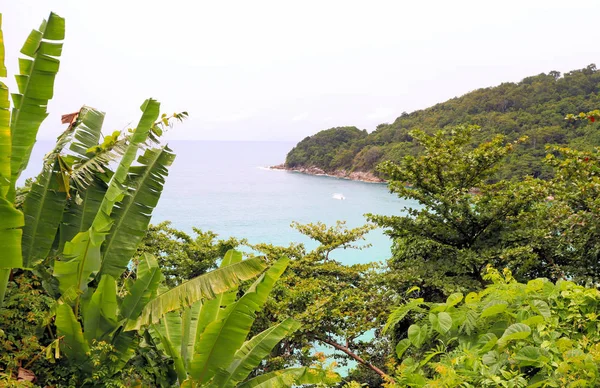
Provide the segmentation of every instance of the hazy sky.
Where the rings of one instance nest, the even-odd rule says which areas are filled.
[[[36,27],[51,10],[66,18],[67,34],[50,115],[41,129],[40,138],[53,138],[60,132],[59,115],[75,111],[84,103],[107,112],[106,130],[121,129],[139,118],[139,107],[146,97],[158,98],[166,112],[188,110],[191,119],[168,134],[173,139],[234,140],[299,140],[322,129],[351,124],[371,131],[379,123],[392,121],[404,111],[418,110],[475,89],[554,70],[564,72],[599,62],[596,15],[600,14],[600,1],[509,0],[499,1],[406,1],[328,1],[260,1],[40,0],[0,0],[9,74],[17,71],[17,53],[31,28]],[[15,85],[11,76],[9,86]]]

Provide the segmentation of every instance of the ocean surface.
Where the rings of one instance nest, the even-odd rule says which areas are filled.
[[[404,207],[417,205],[389,193],[385,184],[367,183],[322,176],[313,176],[266,168],[283,162],[287,153],[295,144],[291,142],[231,142],[173,141],[168,144],[175,152],[177,156],[170,170],[162,196],[152,218],[153,223],[170,220],[174,227],[192,234],[192,227],[213,231],[223,238],[231,236],[248,239],[250,243],[271,243],[286,246],[293,242],[305,243],[308,249],[314,248],[316,244],[289,226],[293,220],[302,223],[319,222],[334,225],[337,220],[344,220],[350,228],[366,224],[365,213],[384,214],[401,214]],[[348,264],[387,260],[390,255],[390,239],[379,229],[369,233],[365,242],[373,246],[361,251],[351,249],[334,251],[331,257]],[[36,144],[30,164],[21,179],[34,176],[39,172],[43,155],[50,150],[54,143],[50,141],[41,141]]]

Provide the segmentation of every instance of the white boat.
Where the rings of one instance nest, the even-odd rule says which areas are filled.
[[[346,199],[344,195],[340,193],[334,193],[332,196],[333,199],[341,200],[345,200]]]

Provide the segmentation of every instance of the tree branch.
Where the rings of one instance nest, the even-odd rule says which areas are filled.
[[[344,353],[359,363],[365,366],[381,376],[389,378],[381,369],[365,360],[353,352],[347,347],[337,343],[337,342],[324,338],[317,338],[317,340],[327,344]]]

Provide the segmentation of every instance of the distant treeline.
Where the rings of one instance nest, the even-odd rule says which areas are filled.
[[[529,139],[514,153],[498,173],[498,178],[511,178],[527,175],[548,179],[552,172],[543,162],[546,145],[563,145],[582,150],[587,150],[600,143],[600,132],[586,122],[573,122],[565,120],[566,114],[590,111],[600,106],[600,73],[593,63],[585,68],[563,74],[553,71],[525,78],[520,83],[504,83],[499,86],[479,89],[423,110],[402,114],[392,124],[382,123],[372,133],[353,127],[340,127],[324,130],[299,142],[287,155],[286,166],[290,168],[316,166],[328,172],[337,170],[356,171],[373,171],[380,162],[387,160],[397,162],[407,155],[415,155],[421,150],[409,133],[414,128],[430,133],[434,130],[461,124],[478,124],[482,129],[474,139],[474,144],[490,139],[497,134],[505,135],[509,141],[526,135]]]

